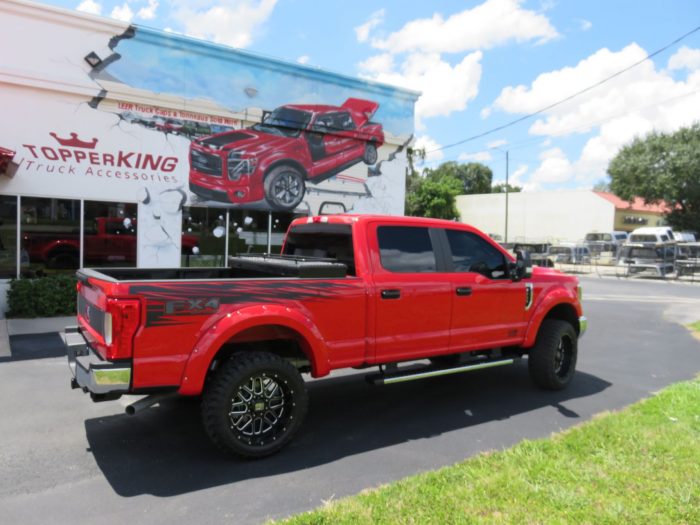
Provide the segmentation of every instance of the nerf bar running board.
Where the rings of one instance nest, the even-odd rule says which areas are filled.
[[[516,361],[516,358],[503,359],[505,360],[490,361],[454,367],[439,369],[432,369],[420,372],[400,372],[393,374],[379,374],[367,376],[367,380],[371,383],[377,385],[391,384],[447,375],[478,370],[507,365],[512,364]]]

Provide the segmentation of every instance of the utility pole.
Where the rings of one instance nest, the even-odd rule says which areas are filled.
[[[505,224],[504,243],[508,243],[508,218],[509,196],[509,154],[508,150],[505,151],[506,161],[505,196]]]

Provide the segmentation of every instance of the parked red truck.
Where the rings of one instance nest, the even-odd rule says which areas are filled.
[[[301,373],[321,377],[341,368],[379,366],[379,372],[368,377],[374,383],[385,384],[509,364],[527,354],[531,379],[544,389],[564,389],[575,374],[578,339],[588,326],[581,307],[578,279],[547,268],[530,268],[522,253],[515,259],[480,231],[466,225],[442,220],[401,217],[339,215],[298,219],[291,224],[280,256],[234,256],[228,268],[137,269],[78,270],[78,326],[66,329],[65,336],[73,386],[90,393],[95,401],[114,399],[124,394],[150,394],[126,409],[130,414],[160,400],[165,395],[202,396],[202,418],[209,437],[220,447],[246,457],[261,457],[279,450],[291,439],[307,412],[307,393]]]
[[[96,265],[115,264],[132,265],[136,264],[136,220],[131,220],[126,223],[122,217],[96,217],[92,228],[87,227],[84,236],[84,259],[87,264]],[[78,267],[80,247],[80,236],[77,230],[70,233],[50,231],[26,231],[22,238],[22,246],[27,252],[30,263],[42,263],[53,269],[69,269]],[[199,244],[196,236],[184,234],[181,241],[183,252],[190,255]]]
[[[191,144],[189,186],[193,193],[204,199],[239,204],[265,200],[272,209],[289,211],[301,204],[305,191],[305,181],[320,182],[362,161],[369,165],[377,163],[378,149],[385,141],[381,124],[369,121],[378,108],[378,103],[349,97],[340,107],[325,105],[285,105],[274,110],[259,123],[247,129],[230,131],[194,140]]]

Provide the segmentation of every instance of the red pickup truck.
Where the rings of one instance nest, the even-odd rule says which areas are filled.
[[[383,125],[369,121],[378,108],[378,103],[349,97],[340,107],[325,105],[287,105],[277,108],[264,118],[262,122],[246,129],[225,132],[194,140],[191,144],[189,186],[193,193],[204,199],[239,204],[265,200],[272,209],[289,211],[301,204],[305,191],[305,181],[319,182],[337,174],[362,161],[369,165],[377,163],[378,149],[384,142]]]
[[[116,264],[131,265],[136,264],[136,220],[132,220],[125,224],[124,219],[117,217],[96,217],[92,228],[87,227],[84,237],[84,259],[87,264],[98,265]],[[30,263],[42,263],[53,269],[73,269],[79,266],[80,237],[78,229],[72,232],[26,231],[22,236],[23,247],[27,252]],[[187,254],[193,253],[193,248],[198,247],[198,238],[184,233],[181,240],[183,252]]]
[[[208,435],[219,447],[246,457],[262,457],[281,449],[298,429],[308,408],[302,372],[320,378],[340,368],[378,366],[379,372],[367,377],[374,384],[386,384],[510,364],[527,354],[530,374],[535,383],[546,389],[562,389],[571,381],[576,365],[578,339],[588,326],[581,308],[581,290],[576,278],[545,268],[529,268],[526,253],[514,258],[480,231],[463,224],[439,220],[401,217],[339,215],[298,219],[291,224],[280,256],[236,256],[226,268],[78,270],[78,326],[67,328],[64,334],[73,386],[91,394],[95,401],[114,399],[124,394],[149,394],[126,409],[130,414],[159,401],[165,395],[202,396],[202,418]]]

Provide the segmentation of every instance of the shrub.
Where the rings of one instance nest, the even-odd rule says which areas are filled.
[[[11,280],[7,298],[9,309],[6,317],[23,317],[27,318],[72,315],[76,313],[76,279],[74,275],[55,275],[51,276],[28,279]]]

